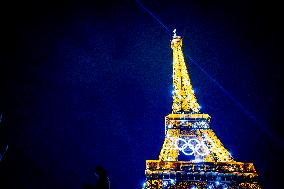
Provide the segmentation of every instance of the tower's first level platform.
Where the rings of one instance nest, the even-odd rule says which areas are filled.
[[[145,173],[146,177],[146,182],[144,188],[151,189],[158,189],[162,188],[173,189],[217,189],[235,189],[239,188],[242,189],[249,188],[259,189],[260,187],[257,181],[257,174],[252,163],[232,162],[203,162],[195,163],[188,161],[173,161],[147,160]]]

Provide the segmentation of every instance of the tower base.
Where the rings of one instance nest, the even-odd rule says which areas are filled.
[[[259,189],[261,188],[257,181],[257,174],[252,163],[232,162],[201,162],[179,161],[169,161],[151,160],[147,160],[145,173],[146,177],[146,182],[143,188],[146,189],[212,189]]]

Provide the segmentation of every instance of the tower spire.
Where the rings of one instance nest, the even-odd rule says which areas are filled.
[[[175,113],[199,113],[200,109],[200,107],[195,96],[187,69],[184,58],[182,50],[182,39],[181,37],[176,35],[176,29],[174,29],[173,33],[174,33],[173,37],[171,41],[171,47],[173,50],[173,97],[172,112]]]

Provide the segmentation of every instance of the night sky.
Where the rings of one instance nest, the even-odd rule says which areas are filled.
[[[1,27],[0,45],[1,49],[0,66],[0,112],[4,115],[0,128],[0,145],[2,150],[4,143],[9,145],[7,156],[0,165],[0,188],[43,189],[80,189],[85,182],[95,183],[94,169],[98,165],[104,166],[111,181],[111,189],[139,189],[144,181],[145,159],[157,159],[164,139],[164,117],[171,112],[172,70],[172,51],[170,47],[171,34],[133,0],[123,1],[44,1],[12,2],[0,5]],[[202,112],[210,114],[212,118],[211,125],[219,138],[237,161],[253,162],[260,176],[260,182],[265,188],[274,189],[283,188],[283,178],[278,172],[284,170],[284,141],[282,132],[283,104],[282,60],[283,34],[280,28],[283,23],[280,5],[272,1],[267,2],[246,0],[236,1],[207,0],[191,1],[159,1],[143,0],[142,3],[158,17],[171,32],[175,27],[178,34],[184,37],[183,50],[190,75]],[[200,68],[206,71],[210,76],[206,75]],[[190,56],[196,64],[189,61]]]

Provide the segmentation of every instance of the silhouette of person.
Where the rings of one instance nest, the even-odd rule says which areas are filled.
[[[95,176],[97,177],[97,181],[95,186],[94,186],[90,184],[84,184],[84,189],[110,189],[110,182],[108,177],[107,174],[106,170],[101,166],[96,166],[96,171]]]
[[[107,174],[106,170],[101,166],[97,166],[96,169],[96,175],[98,179],[96,185],[95,189],[96,188],[97,189],[110,189],[110,182],[108,177]]]

